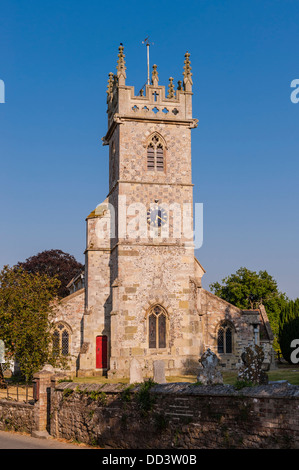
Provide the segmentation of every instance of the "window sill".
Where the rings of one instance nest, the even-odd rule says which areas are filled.
[[[148,351],[149,354],[154,354],[165,353],[169,353],[169,349],[167,348],[149,348]]]

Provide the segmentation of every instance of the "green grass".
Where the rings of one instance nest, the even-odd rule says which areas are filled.
[[[267,372],[269,381],[286,380],[291,384],[295,385],[299,385],[299,366],[292,365],[287,365],[283,364],[278,366],[278,368]],[[107,378],[103,376],[96,376],[94,377],[72,377],[74,382],[85,383],[98,383],[102,384],[109,383],[120,383],[129,384],[129,378],[123,378],[119,379],[115,378]],[[181,375],[168,377],[166,379],[168,383],[175,382],[185,382],[196,383],[197,379],[195,375]],[[221,371],[222,373],[224,383],[227,384],[234,385],[236,381],[237,377],[237,372],[231,372]]]
[[[284,366],[280,366],[277,370],[270,371],[268,374],[269,380],[274,380],[272,381],[281,380],[286,380],[291,384],[295,385],[299,385],[299,367],[286,365],[287,366],[283,365]]]
[[[127,378],[120,378],[122,379],[116,378],[109,378],[109,379],[104,376],[81,377],[76,377],[74,376],[73,375],[72,380],[77,383],[87,383],[92,384],[90,383],[97,384],[112,384],[121,383],[125,384],[129,383],[129,379]]]
[[[295,385],[299,385],[299,367],[287,365],[279,365],[277,369],[271,370],[267,372],[268,377],[269,381],[287,380],[291,384]],[[224,383],[232,385],[236,382],[237,376],[237,372],[222,372]]]

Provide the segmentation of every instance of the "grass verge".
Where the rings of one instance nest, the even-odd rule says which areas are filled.
[[[299,366],[294,366],[282,364],[283,365],[278,365],[278,368],[267,372],[270,381],[287,380],[291,384],[295,385],[299,385]],[[72,377],[74,382],[85,383],[99,383],[103,384],[108,383],[120,383],[129,384],[129,378],[123,378],[119,379],[115,378],[107,378],[103,376],[96,376],[92,377]],[[178,376],[171,376],[166,378],[168,383],[179,382],[185,382],[196,383],[198,378],[194,375],[180,375]],[[237,372],[233,372],[221,371],[223,378],[225,384],[229,384],[231,385],[235,384],[237,377]]]

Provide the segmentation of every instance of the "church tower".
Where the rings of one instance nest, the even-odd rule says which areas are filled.
[[[107,374],[112,377],[129,377],[130,365],[134,358],[140,363],[144,377],[152,377],[154,360],[163,360],[167,376],[198,372],[198,359],[208,348],[218,355],[222,367],[228,370],[236,370],[246,347],[250,345],[262,345],[265,353],[265,363],[271,364],[273,337],[265,309],[262,305],[254,310],[242,310],[202,288],[201,281],[204,270],[194,256],[193,217],[193,190],[191,160],[191,130],[197,127],[197,120],[192,117],[192,75],[189,52],[185,54],[182,79],[175,88],[172,76],[167,87],[160,85],[157,66],[152,66],[152,75],[143,89],[136,94],[133,86],[127,85],[124,49],[120,44],[116,72],[109,74],[107,97],[108,128],[102,143],[109,149],[109,190],[106,199],[86,218],[85,285],[76,289],[77,277],[72,282],[73,292],[56,307],[56,336],[70,357],[70,368],[80,376]]]
[[[191,129],[197,127],[197,120],[192,117],[192,76],[189,52],[185,54],[183,76],[176,89],[171,76],[167,89],[159,83],[157,66],[153,64],[151,82],[136,95],[133,86],[126,85],[126,71],[124,47],[120,44],[116,74],[109,73],[107,92],[108,131],[103,139],[103,144],[109,146],[109,193],[106,200],[87,218],[87,238],[86,261],[87,272],[86,313],[84,317],[84,342],[91,344],[90,353],[86,356],[86,364],[93,362],[117,376],[128,376],[131,358],[137,358],[145,372],[151,373],[153,360],[163,360],[168,374],[186,371],[194,361],[197,365],[200,349],[200,321],[196,304],[197,295],[196,291],[204,271],[194,256],[193,227],[193,190],[191,166]],[[84,368],[84,353],[81,357],[80,369]],[[102,364],[100,359],[92,358],[93,353],[102,357]]]

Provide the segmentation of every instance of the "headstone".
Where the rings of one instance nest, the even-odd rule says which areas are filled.
[[[223,384],[223,379],[221,373],[217,368],[218,364],[219,364],[219,360],[216,354],[209,349],[203,354],[199,360],[200,364],[201,364],[201,368],[198,373],[197,381],[205,385],[219,384]]]
[[[139,383],[143,382],[143,376],[141,366],[137,359],[135,358],[133,358],[130,364],[130,383]]]
[[[238,381],[243,381],[250,382],[255,385],[260,384],[268,384],[268,377],[266,373],[262,369],[264,358],[264,352],[262,347],[257,345],[252,346],[254,347],[248,346],[242,354],[241,357],[243,364],[240,368],[238,374]]]
[[[153,361],[153,370],[154,376],[153,378],[154,382],[159,383],[159,384],[166,383],[165,372],[165,366],[164,361],[160,360],[155,360],[157,361]]]

